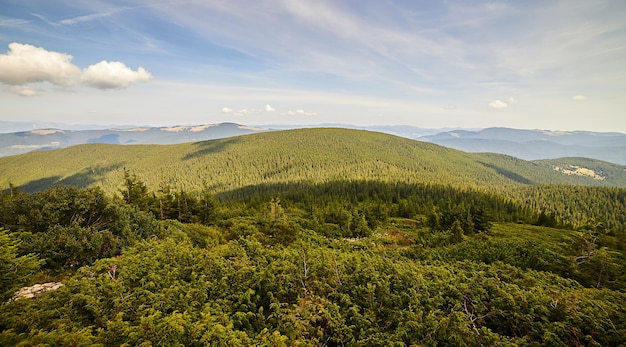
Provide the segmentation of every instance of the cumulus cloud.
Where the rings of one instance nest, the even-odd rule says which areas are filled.
[[[90,86],[101,89],[124,88],[128,87],[131,83],[138,82],[148,82],[152,77],[150,73],[142,67],[140,67],[135,71],[134,71],[121,62],[116,61],[110,62],[106,61],[102,61],[85,69],[84,69],[81,81]]]
[[[9,43],[9,51],[5,54],[0,55],[0,82],[14,86],[22,86],[29,83],[38,82],[47,82],[61,86],[70,86],[75,84],[81,74],[81,70],[71,62],[73,57],[65,53],[53,52],[40,47],[37,47],[27,44],[14,43]]]
[[[227,107],[223,107],[221,110],[222,113],[232,113],[233,111],[232,109]]]
[[[519,102],[516,98],[512,97],[510,97],[505,101],[509,104],[515,104]]]
[[[10,91],[16,94],[24,96],[32,96],[36,94],[37,90],[28,86],[29,83],[47,82],[57,86],[70,87],[80,82],[86,85],[100,89],[119,88],[124,88],[135,82],[144,82],[153,78],[148,71],[141,67],[134,71],[121,62],[110,62],[104,61],[90,66],[83,70],[72,63],[73,56],[64,53],[49,51],[41,47],[13,42],[8,45],[9,49],[6,54],[0,54],[0,83],[11,86]]]
[[[283,113],[283,115],[296,116],[300,115],[305,116],[315,116],[316,114],[317,113],[307,112],[303,111],[305,110],[300,109],[293,111],[291,110],[285,113]]]
[[[276,109],[270,105],[268,104],[266,104],[265,109],[266,112],[272,112],[276,111]]]
[[[500,100],[496,100],[490,103],[489,102],[489,107],[496,109],[501,109],[509,107],[507,103]]]
[[[587,97],[584,95],[576,95],[571,98],[572,101],[583,101],[587,100]]]

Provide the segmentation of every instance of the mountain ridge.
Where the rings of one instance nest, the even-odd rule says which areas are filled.
[[[488,128],[477,131],[465,130],[457,130],[431,135],[426,135],[419,139],[468,152],[491,152],[505,154],[528,160],[555,159],[565,157],[586,157],[614,163],[626,166],[626,134],[615,132],[565,131],[531,130],[504,128]]]
[[[468,153],[434,144],[376,132],[331,128],[319,128],[261,132],[226,138],[189,143],[164,145],[144,145],[86,144],[48,151],[40,151],[0,158],[0,187],[18,186],[28,191],[35,191],[59,184],[68,184],[82,187],[97,185],[109,192],[118,192],[125,170],[129,170],[141,177],[154,190],[165,183],[191,190],[209,189],[215,192],[227,191],[254,184],[307,181],[312,182],[326,182],[336,180],[378,180],[388,182],[443,184],[490,189],[532,184],[573,184],[595,186],[626,187],[626,174],[621,166],[593,160],[583,164],[577,162],[559,163],[558,167],[579,166],[594,172],[603,179],[562,172],[554,169],[549,162],[536,163],[505,155]]]
[[[240,135],[262,131],[284,130],[310,128],[343,128],[381,132],[411,139],[430,142],[467,152],[490,152],[510,155],[526,160],[538,160],[568,157],[587,157],[626,166],[626,135],[618,132],[564,131],[519,129],[500,127],[477,129],[445,128],[440,129],[422,128],[404,125],[381,125],[361,126],[344,124],[292,125],[265,125],[249,126],[226,122],[214,124],[180,125],[161,127],[120,125],[97,129],[90,125],[81,130],[69,125],[64,128],[48,127],[10,133],[0,133],[0,157],[25,153],[36,150],[46,150],[86,143],[137,144],[171,144],[200,141]],[[0,122],[0,126],[6,124],[10,126],[11,122]]]
[[[234,123],[221,123],[217,124],[187,125],[179,125],[164,127],[125,127],[105,129],[81,130],[68,130],[53,128],[44,128],[5,134],[0,134],[0,156],[17,155],[36,150],[46,150],[69,147],[76,145],[91,143],[124,144],[172,144],[208,140],[234,136],[263,131],[267,131],[267,129],[247,126]]]

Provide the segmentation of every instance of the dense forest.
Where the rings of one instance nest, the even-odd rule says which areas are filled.
[[[466,153],[437,145],[379,133],[355,130],[330,129],[303,129],[262,133],[201,142],[172,145],[122,145],[88,144],[57,150],[33,152],[22,155],[0,158],[0,187],[16,186],[27,192],[37,192],[59,184],[81,187],[100,186],[107,194],[117,194],[125,170],[130,170],[140,176],[150,189],[156,191],[164,184],[188,191],[198,191],[208,188],[213,194],[260,184],[311,182],[319,183],[350,180],[372,180],[388,182],[449,185],[462,188],[470,187],[491,190],[539,184],[599,186],[626,188],[626,172],[622,166],[594,160],[573,160],[530,162],[504,155],[484,153]],[[555,166],[564,167],[567,162],[587,167],[603,179],[564,173],[556,170]]]
[[[521,182],[538,174],[512,170],[517,166],[532,167],[511,157],[498,158],[500,175],[483,164],[476,166],[461,153],[452,152],[453,164],[443,163],[429,176],[430,165],[415,175],[410,173],[417,165],[407,151],[405,159],[380,156],[373,161],[355,151],[353,166],[329,169],[337,154],[311,151],[309,175],[325,179],[287,179],[285,171],[306,173],[304,169],[276,164],[299,160],[282,158],[292,152],[276,149],[272,157],[260,158],[223,173],[233,174],[242,169],[241,182],[226,188],[226,180],[210,181],[224,165],[213,162],[215,150],[225,157],[235,156],[214,142],[201,144],[205,166],[219,167],[199,178],[193,169],[186,176],[166,176],[174,171],[118,169],[116,190],[99,184],[72,184],[70,179],[39,190],[28,184],[7,185],[0,195],[0,345],[5,346],[203,346],[207,345],[338,346],[386,346],[399,345],[449,346],[500,345],[606,346],[626,344],[626,188],[563,184],[534,184]],[[36,295],[34,299],[18,298],[15,293],[22,287],[45,282],[62,282],[61,288]],[[379,168],[402,174],[365,174],[378,159]],[[460,164],[468,169],[457,177],[444,167]],[[376,135],[370,139],[357,131],[363,143],[395,139]],[[276,176],[255,177],[274,167]],[[440,154],[437,145],[426,147]],[[136,156],[149,147],[139,146]],[[333,135],[323,131],[318,136]]]

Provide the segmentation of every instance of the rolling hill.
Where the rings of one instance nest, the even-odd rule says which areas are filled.
[[[75,125],[63,124],[24,124],[16,128],[17,124],[0,121],[0,157],[21,154],[33,151],[65,148],[74,145],[93,143],[124,144],[174,144],[223,138],[271,130],[282,130],[316,128],[340,128],[373,131],[433,143],[467,152],[478,153],[495,153],[506,154],[526,160],[538,160],[568,157],[583,157],[606,161],[622,165],[626,165],[626,134],[582,131],[563,131],[529,130],[505,128],[489,128],[480,130],[460,129],[429,129],[403,125],[387,126],[360,126],[344,124],[296,125],[267,125],[249,126],[232,123],[189,125],[164,127],[126,126],[114,126],[107,128],[85,125],[83,129]],[[11,129],[20,129],[37,126],[37,130],[10,132]]]
[[[150,189],[155,190],[164,183],[187,190],[200,190],[206,188],[213,192],[223,192],[255,184],[297,182],[326,182],[336,180],[377,180],[387,182],[423,183],[494,189],[531,184],[573,184],[595,186],[626,186],[626,174],[622,166],[591,160],[579,160],[574,164],[543,162],[531,162],[504,155],[467,153],[433,144],[370,131],[327,128],[267,132],[199,142],[170,145],[135,145],[87,144],[56,150],[33,152],[21,155],[0,158],[0,187],[7,187],[11,184],[27,191],[38,191],[60,183],[82,187],[98,185],[108,192],[117,192],[122,185],[124,169],[130,170],[145,181]],[[566,165],[579,166],[577,171]]]

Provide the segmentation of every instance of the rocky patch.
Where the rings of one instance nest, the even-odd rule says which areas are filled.
[[[50,282],[46,283],[36,284],[29,287],[24,287],[17,291],[11,301],[23,298],[29,298],[27,299],[35,298],[43,293],[57,289],[64,285],[60,282]]]

